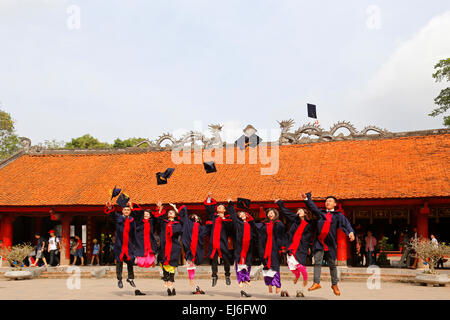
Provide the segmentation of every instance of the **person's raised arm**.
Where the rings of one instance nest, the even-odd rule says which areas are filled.
[[[144,217],[144,211],[140,206],[139,204],[134,203],[130,200],[128,204],[129,205],[131,210],[131,214],[130,214],[133,218],[137,220],[137,222],[142,222],[142,221]]]
[[[324,214],[323,213],[315,204],[311,199],[311,192],[307,193],[302,193],[301,196],[302,199],[305,203],[307,207],[316,218],[324,218]]]
[[[161,200],[160,199],[156,205],[156,211],[155,209],[152,213],[152,216],[158,220],[162,220],[163,216],[166,214],[166,210],[164,208]]]
[[[234,205],[231,199],[227,199],[228,205],[226,209],[227,212],[230,216],[234,224],[237,225],[240,223],[239,219],[237,217]]]
[[[207,220],[212,221],[214,216],[215,211],[215,207],[217,203],[212,197],[212,192],[209,192],[208,195],[207,199],[204,201],[204,205],[207,213]]]
[[[281,212],[291,223],[299,219],[298,215],[286,208],[282,200],[278,199],[276,199],[275,202],[278,206]]]
[[[104,210],[105,214],[109,216],[111,221],[114,223],[115,222],[116,214],[114,206],[108,201],[105,206]]]

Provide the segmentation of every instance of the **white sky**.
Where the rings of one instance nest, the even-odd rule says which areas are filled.
[[[207,124],[220,123],[239,130],[224,139],[232,141],[241,134],[241,129],[249,123],[254,125],[263,138],[276,141],[278,135],[268,136],[264,133],[278,128],[277,120],[295,119],[297,127],[307,122],[306,102],[317,104],[320,124],[326,129],[339,120],[349,120],[360,130],[369,123],[396,132],[442,127],[442,117],[432,118],[427,115],[433,108],[433,100],[443,86],[435,83],[431,76],[434,64],[441,59],[450,57],[450,4],[448,0],[419,1],[415,0],[379,1],[330,1],[268,0],[162,0],[158,1],[0,0],[0,108],[12,114],[19,135],[31,138],[34,144],[52,139],[67,141],[87,133],[110,143],[116,138],[145,137],[154,140],[164,132],[182,133],[196,128],[196,122],[207,133]],[[67,11],[71,4],[80,9],[80,29],[70,30],[66,22],[75,16]]]

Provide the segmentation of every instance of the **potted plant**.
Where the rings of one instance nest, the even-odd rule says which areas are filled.
[[[28,257],[29,253],[35,249],[28,243],[24,243],[20,244],[10,247],[4,247],[0,248],[0,254],[3,258],[9,262],[10,266],[13,267],[12,271],[5,272],[4,277],[11,279],[31,279],[33,275],[30,271],[24,271],[22,266],[24,259]]]
[[[410,244],[416,253],[417,257],[427,264],[429,268],[422,271],[416,276],[416,281],[422,284],[445,285],[450,282],[446,274],[438,274],[435,268],[439,259],[443,257],[445,254],[449,253],[450,247],[443,243],[434,243],[429,240],[421,238],[416,239],[412,239]]]
[[[387,251],[392,251],[393,247],[393,245],[388,243],[389,238],[387,237],[383,237],[378,243],[377,245],[379,253],[377,259],[377,263],[380,267],[385,266],[390,266],[390,261],[387,257]]]

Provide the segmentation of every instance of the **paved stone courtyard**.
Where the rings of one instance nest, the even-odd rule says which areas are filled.
[[[168,297],[161,280],[151,279],[136,279],[137,288],[147,294],[146,296],[135,296],[133,288],[124,280],[124,289],[117,288],[117,282],[114,278],[92,279],[80,279],[80,289],[67,289],[67,279],[56,279],[8,280],[4,279],[0,280],[0,299],[10,300],[43,299],[49,300],[82,299],[94,300],[99,299],[111,300],[118,299],[133,300],[156,299],[228,300],[241,300],[237,283],[233,281],[231,285],[227,286],[223,278],[219,277],[218,285],[212,289],[210,279],[198,279],[199,286],[207,293],[203,295],[192,295],[187,279],[176,279],[176,287],[177,295],[173,297]],[[274,294],[269,295],[263,281],[259,280],[252,283],[251,287],[247,288],[247,292],[253,295],[251,299],[296,299],[300,300],[313,299],[336,299],[391,300],[400,299],[439,300],[450,300],[450,287],[442,287],[420,286],[415,284],[382,282],[381,289],[368,290],[366,282],[341,282],[339,286],[341,290],[341,296],[335,296],[331,290],[329,281],[322,281],[322,289],[312,292],[305,291],[305,298],[298,298],[292,297],[300,287],[299,284],[295,285],[290,281],[283,281],[283,288],[288,290],[291,297],[283,298]],[[73,286],[77,282],[71,282]],[[312,285],[309,280],[308,286]]]

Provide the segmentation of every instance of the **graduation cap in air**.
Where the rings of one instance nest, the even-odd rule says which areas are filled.
[[[251,201],[250,199],[242,198],[237,198],[237,207],[242,209],[246,209],[246,210],[250,209],[250,205]]]
[[[119,195],[121,191],[121,189],[116,187],[116,185],[111,192],[110,190],[111,196],[111,200],[115,197]]]
[[[235,141],[235,145],[239,147],[242,151],[243,150],[248,147],[256,147],[262,140],[260,137],[255,134],[254,134],[249,137],[245,135],[242,135],[239,139]]]
[[[116,202],[121,208],[126,207],[130,199],[129,196],[123,193],[121,193],[117,199]]]
[[[207,173],[212,173],[217,171],[214,161],[208,161],[210,162],[205,162],[203,163],[204,169],[206,172]]]
[[[311,104],[308,103],[307,106],[308,117],[317,119],[316,106],[317,105]]]
[[[167,184],[167,179],[170,178],[175,169],[173,168],[169,168],[164,171],[165,172],[160,172],[156,173],[157,184],[159,185],[163,184]]]

